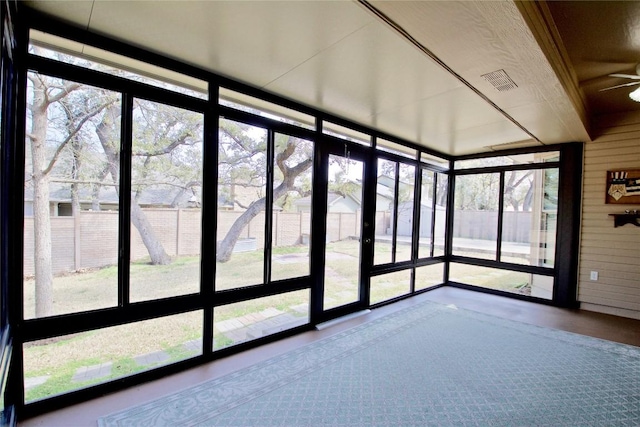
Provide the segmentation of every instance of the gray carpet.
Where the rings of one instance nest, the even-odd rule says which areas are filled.
[[[640,348],[510,321],[478,313],[427,302],[395,313],[218,379],[207,382],[145,404],[112,414],[99,420],[101,426],[454,426],[640,426]]]

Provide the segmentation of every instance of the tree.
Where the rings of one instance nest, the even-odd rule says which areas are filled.
[[[534,187],[533,186],[533,173],[532,169],[527,171],[506,171],[505,178],[504,199],[506,203],[510,204],[514,212],[515,211],[529,211],[531,208],[532,199]]]
[[[71,143],[88,121],[105,109],[109,102],[94,102],[86,104],[89,108],[83,111],[66,111],[65,115],[58,111],[52,111],[52,107],[80,89],[81,85],[77,83],[48,78],[35,73],[29,73],[28,78],[31,88],[31,98],[27,105],[28,115],[31,125],[27,138],[30,151],[31,171],[26,180],[31,186],[33,195],[34,235],[34,259],[36,306],[36,316],[40,317],[52,314],[53,306],[53,281],[51,249],[50,194],[50,184],[52,172],[64,149]],[[49,120],[56,121],[62,119],[65,131],[48,140]]]
[[[247,224],[261,212],[266,209],[266,198],[264,194],[266,174],[266,148],[267,140],[265,131],[240,123],[221,119],[219,150],[219,172],[218,183],[220,196],[226,197],[228,201],[244,209],[242,213],[234,222],[224,237],[218,244],[216,258],[218,262],[226,262],[230,259],[234,246]],[[277,135],[274,148],[274,178],[273,201],[281,201],[291,192],[295,192],[302,196],[309,194],[311,183],[304,180],[304,173],[312,167],[311,150],[311,143],[302,139],[285,135]],[[237,185],[255,189],[256,197],[246,206],[238,198],[232,188]]]
[[[53,277],[50,208],[50,192],[52,183],[59,189],[65,185],[70,189],[72,213],[77,214],[80,208],[80,189],[89,184],[92,189],[92,209],[100,210],[100,194],[104,188],[114,188],[117,194],[120,187],[120,122],[121,108],[118,94],[109,91],[35,73],[28,73],[29,91],[27,106],[27,143],[30,149],[27,157],[25,187],[33,193],[35,294],[37,318],[53,314]],[[144,191],[149,187],[167,185],[180,188],[182,192],[192,190],[201,183],[201,160],[179,147],[201,145],[202,121],[195,120],[192,113],[157,104],[153,106],[145,101],[137,104],[140,113],[136,115],[133,157],[141,161],[134,161],[131,207],[131,222],[138,230],[154,264],[167,264],[171,261],[138,202]]]

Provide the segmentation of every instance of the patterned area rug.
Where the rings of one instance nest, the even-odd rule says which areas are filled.
[[[426,302],[354,328],[215,380],[207,382],[145,404],[112,414],[99,420],[101,426],[449,426],[640,426],[640,348],[511,321],[453,307]]]

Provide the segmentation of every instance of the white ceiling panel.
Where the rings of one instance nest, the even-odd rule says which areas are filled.
[[[456,131],[442,138],[449,141],[449,151],[454,155],[462,155],[489,151],[489,147],[504,145],[531,139],[527,134],[517,127],[502,121]]]
[[[267,90],[293,98],[350,119],[369,124],[380,114],[391,114],[407,105],[411,105],[423,99],[438,96],[461,87],[461,83],[451,75],[442,72],[441,68],[430,59],[417,53],[416,49],[380,23],[374,22],[363,28],[266,86]]]
[[[122,2],[97,1],[94,7],[90,27],[93,31],[108,34],[154,51],[251,84],[261,87],[316,55],[371,22],[372,18],[351,2],[233,1],[144,1]]]
[[[47,14],[54,16],[61,20],[75,25],[85,29],[88,27],[94,2],[90,1],[69,1],[61,0],[59,1],[29,1],[19,2],[19,4],[27,5]]]
[[[543,143],[551,143],[589,140],[586,124],[567,95],[563,87],[514,2],[415,2],[373,1],[373,5],[411,35],[460,76]],[[512,90],[499,91],[482,76],[503,69],[516,85]],[[549,131],[548,126],[561,132]]]
[[[588,136],[573,101],[568,97],[515,3],[511,1],[493,2],[371,1],[368,5],[353,1],[57,1],[30,0],[26,4],[79,26],[275,93],[285,97],[449,154],[462,154],[483,151],[488,147],[532,139],[546,143],[587,140]],[[514,90],[500,92],[481,76],[503,68],[517,85]]]
[[[471,149],[467,147],[469,141],[458,140],[458,135],[464,135],[464,130],[490,125],[494,125],[489,129],[500,129],[501,133],[491,136],[495,139],[491,145],[511,142],[513,135],[518,135],[519,140],[530,137],[495,109],[486,108],[486,103],[471,90],[465,86],[435,96],[423,99],[413,104],[378,115],[375,119],[377,126],[393,134],[399,134],[408,139],[413,140],[427,147],[439,150],[443,147],[443,142],[448,147],[457,147],[448,151],[457,154],[468,153]],[[478,144],[470,144],[477,149]],[[505,129],[513,129],[505,133]]]

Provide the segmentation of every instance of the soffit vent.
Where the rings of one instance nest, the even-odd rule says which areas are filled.
[[[484,79],[490,83],[495,89],[501,92],[505,92],[514,89],[518,87],[516,83],[511,79],[503,69],[501,69],[496,71],[481,75]]]

